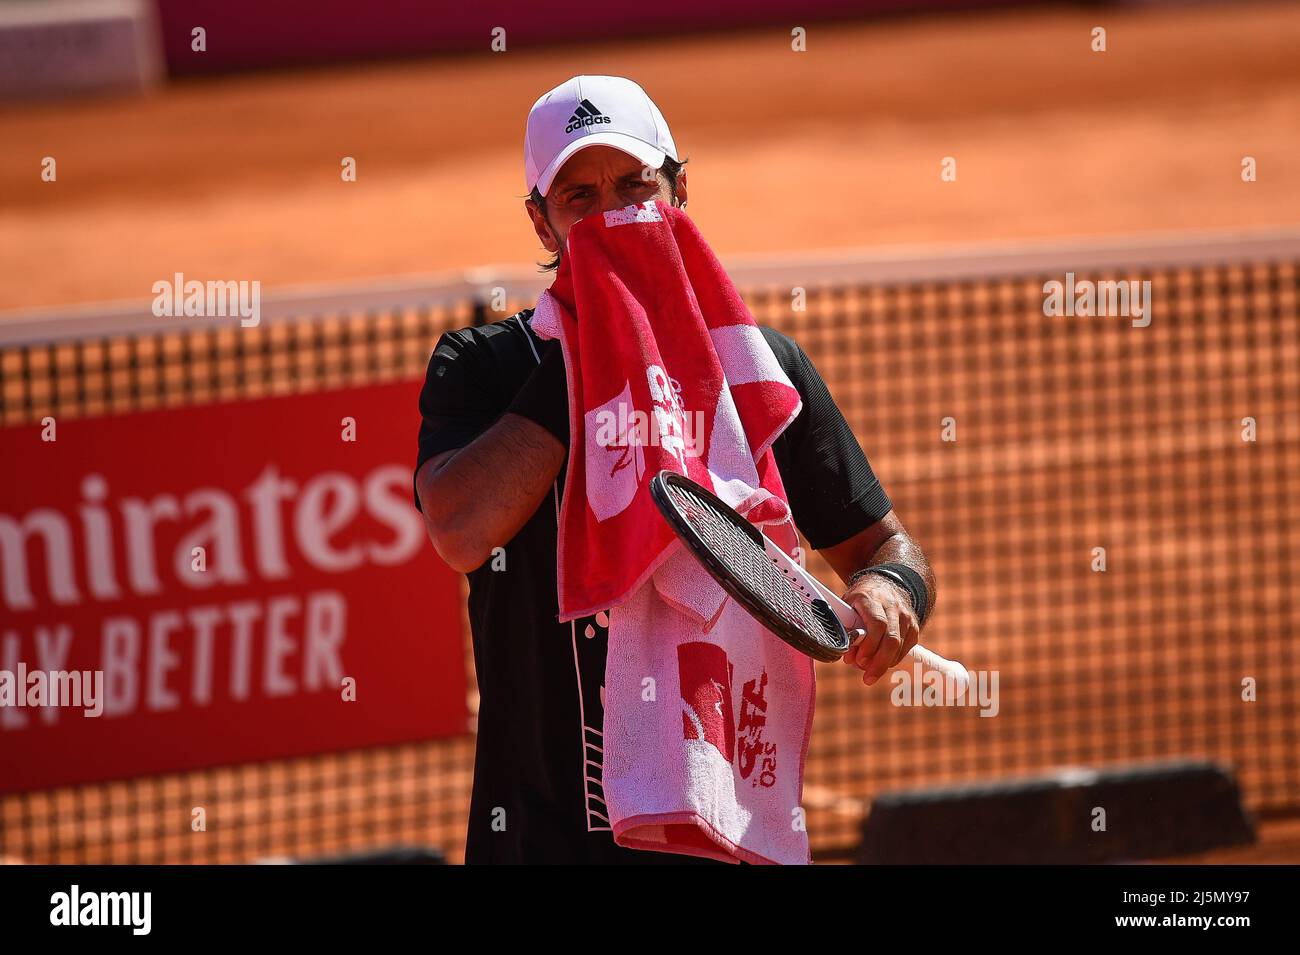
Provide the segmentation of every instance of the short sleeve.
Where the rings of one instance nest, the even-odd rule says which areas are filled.
[[[763,330],[778,359],[799,392],[803,403],[800,413],[772,446],[796,523],[812,548],[819,550],[839,544],[882,519],[893,507],[852,431],[812,362],[794,341],[767,328]]]
[[[421,420],[418,437],[418,450],[415,474],[431,458],[445,451],[464,447],[492,424],[499,410],[484,384],[488,379],[479,365],[474,347],[453,331],[442,335],[430,357],[419,401]],[[417,492],[414,506],[421,508]]]

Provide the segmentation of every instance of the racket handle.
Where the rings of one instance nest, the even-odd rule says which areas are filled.
[[[969,685],[970,677],[968,671],[961,663],[949,660],[918,644],[911,649],[909,655],[912,660],[920,663],[923,667],[941,673],[946,680],[951,680],[958,696],[965,693]]]
[[[969,673],[961,663],[947,659],[918,643],[909,651],[908,656],[911,660],[922,665],[925,669],[939,673],[946,681],[950,681],[957,696],[964,694],[969,685],[970,679]],[[851,645],[855,645],[865,637],[866,631],[860,628],[855,628],[849,632],[852,641]]]

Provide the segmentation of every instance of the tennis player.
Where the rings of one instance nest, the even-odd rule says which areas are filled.
[[[466,845],[467,863],[704,863],[708,860],[617,847],[612,838],[601,788],[602,701],[608,625],[607,614],[560,624],[557,599],[557,516],[569,439],[567,388],[561,346],[531,333],[527,309],[507,319],[444,334],[431,355],[421,399],[415,499],[438,554],[470,580],[469,611],[480,700],[475,771]],[[795,341],[767,327],[761,330],[802,399],[802,411],[773,446],[796,525],[849,586],[845,598],[863,619],[868,635],[845,659],[872,685],[917,643],[921,624],[934,602],[935,582],[924,556],[891,509],[891,503],[818,372]],[[638,84],[618,76],[577,76],[539,97],[528,115],[525,139],[526,215],[556,269],[571,225],[585,216],[657,198],[685,208],[688,196],[687,172],[662,113]]]

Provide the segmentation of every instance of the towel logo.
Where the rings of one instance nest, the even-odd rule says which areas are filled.
[[[641,204],[634,204],[618,209],[603,212],[603,219],[606,227],[613,227],[639,223],[658,222],[664,221],[653,199]]]
[[[678,646],[679,682],[682,697],[684,738],[688,740],[701,740],[710,744],[730,763],[734,760],[736,734],[732,706],[731,678],[733,669],[723,649],[714,643],[688,642]]]
[[[662,368],[656,365],[648,365],[647,376],[657,433],[659,446],[674,457],[680,467],[680,473],[687,474],[685,410],[680,397],[681,386],[672,380]]]
[[[635,438],[635,422],[629,423],[626,413],[620,416],[618,411],[632,406],[630,383],[625,383],[624,389],[612,399],[585,413],[586,448],[585,467],[588,502],[597,520],[603,522],[621,513],[633,502],[646,470],[644,445]],[[623,427],[620,433],[617,427],[621,416]]]
[[[585,414],[587,497],[597,520],[604,521],[624,511],[634,500],[646,472],[645,447],[657,447],[672,458],[679,473],[687,473],[687,457],[699,457],[705,416],[696,412],[694,428],[687,429],[687,416],[680,396],[681,386],[656,364],[646,368],[651,407],[649,415],[634,406],[629,381],[618,395]]]
[[[777,745],[764,739],[768,705],[766,695],[768,676],[764,670],[758,678],[746,681],[741,688],[739,720],[735,718],[733,703],[734,666],[720,645],[701,642],[688,642],[678,646],[679,682],[681,691],[684,740],[702,740],[712,745],[728,763],[733,763],[741,778],[750,781],[752,787],[770,788],[777,783]]]
[[[595,125],[612,123],[611,118],[605,115],[588,100],[584,98],[569,120],[565,130],[566,135],[578,129]]]
[[[742,689],[738,731],[739,737],[738,768],[743,779],[749,779],[756,768],[760,769],[759,775],[752,780],[751,785],[769,788],[776,783],[776,744],[763,740],[763,733],[767,720],[767,705],[766,694],[768,675],[764,670],[759,679],[746,681]]]

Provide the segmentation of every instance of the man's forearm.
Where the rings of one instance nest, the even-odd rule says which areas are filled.
[[[440,555],[455,569],[465,573],[480,566],[497,546],[503,546],[522,528],[550,491],[565,458],[565,446],[545,428],[521,415],[506,413],[480,436],[445,461],[429,460],[418,474],[417,487],[428,530]]]
[[[927,617],[934,606],[936,593],[936,581],[931,568],[921,548],[908,533],[895,513],[891,511],[884,518],[858,534],[839,544],[826,549],[822,553],[842,580],[848,583],[855,574],[865,568],[891,562],[903,564],[918,573],[926,585],[927,596],[925,608],[914,608],[920,616]]]

